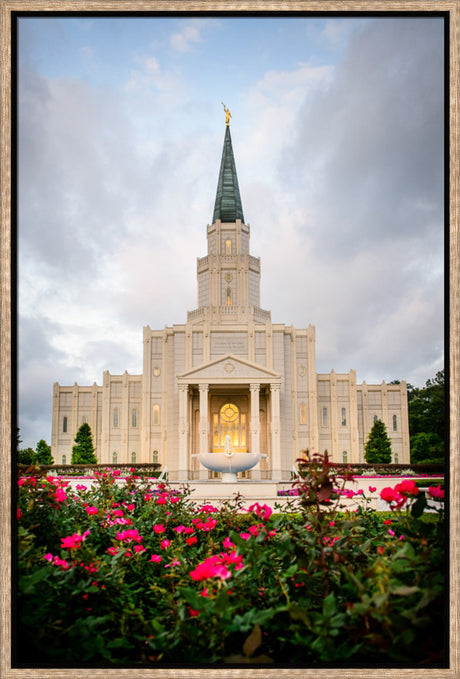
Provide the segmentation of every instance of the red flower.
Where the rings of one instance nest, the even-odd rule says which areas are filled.
[[[428,488],[428,492],[433,499],[440,499],[438,500],[444,499],[444,490],[442,490],[440,485],[436,487],[431,486]]]
[[[400,494],[405,495],[415,496],[419,494],[419,489],[414,481],[410,479],[406,479],[401,482],[395,486],[395,490],[397,490]]]
[[[197,543],[198,541],[197,537],[195,536],[191,536],[187,538],[186,539],[186,543],[190,546]]]
[[[171,542],[170,540],[165,539],[161,541],[160,546],[161,549],[166,549],[170,546]]]

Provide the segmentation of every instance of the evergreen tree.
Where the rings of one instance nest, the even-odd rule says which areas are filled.
[[[51,448],[45,440],[41,439],[37,444],[36,449],[36,463],[44,465],[51,465],[55,462],[51,454]]]
[[[391,442],[386,430],[386,426],[382,420],[377,419],[374,424],[369,434],[368,439],[365,445],[365,459],[367,463],[373,463],[377,464],[384,463],[391,463],[392,455]]]
[[[90,427],[87,423],[83,423],[76,434],[75,441],[76,445],[73,446],[72,451],[71,464],[97,464],[97,459],[94,453],[95,451],[92,438],[92,433]]]

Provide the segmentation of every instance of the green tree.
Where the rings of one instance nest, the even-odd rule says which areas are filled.
[[[51,448],[43,438],[37,443],[36,450],[36,463],[44,465],[51,465],[55,462],[51,454]]]
[[[382,420],[377,419],[374,424],[369,434],[365,447],[365,459],[367,463],[391,463],[392,455],[391,444],[390,439],[387,433],[386,426]]]
[[[435,433],[426,433],[422,432],[410,437],[410,455],[411,463],[415,463],[439,462],[443,460],[444,456],[444,441]]]
[[[423,451],[428,454],[422,460],[438,459],[444,456],[444,444],[446,433],[446,394],[445,371],[437,371],[435,378],[427,380],[424,388],[418,388],[408,385],[408,396],[409,428],[411,439],[411,463],[422,462],[421,455]],[[420,433],[427,435],[419,438]]]
[[[95,455],[95,450],[92,438],[92,433],[90,427],[87,423],[83,423],[76,434],[75,440],[75,444],[72,449],[72,455],[71,460],[72,464],[97,464],[97,459]]]
[[[409,385],[408,386],[409,429],[411,436],[420,433],[435,433],[443,440],[445,440],[446,427],[445,404],[445,393],[446,389],[445,378],[445,373],[443,369],[442,371],[437,372],[434,380],[428,379],[423,388],[415,388]]]
[[[17,464],[30,465],[35,464],[36,460],[36,455],[35,451],[31,448],[26,448],[28,449],[23,449],[17,450]]]

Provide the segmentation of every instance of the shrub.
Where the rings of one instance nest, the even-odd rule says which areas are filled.
[[[443,646],[444,604],[444,540],[442,512],[437,521],[423,521],[425,493],[408,482],[395,491],[407,499],[388,516],[369,509],[364,495],[356,512],[341,506],[346,483],[353,482],[350,472],[339,471],[325,456],[310,456],[303,463],[298,484],[299,496],[290,500],[287,511],[255,503],[246,512],[238,495],[218,507],[193,503],[189,487],[184,486],[179,493],[166,484],[149,484],[133,472],[119,485],[117,470],[98,472],[92,491],[80,483],[72,493],[66,481],[36,470],[19,479],[18,518],[18,661],[34,666],[37,662],[67,666],[94,664],[154,666],[253,664],[367,666],[444,666]],[[440,489],[432,491],[441,502]]]

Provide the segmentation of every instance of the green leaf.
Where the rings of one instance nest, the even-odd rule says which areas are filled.
[[[288,612],[290,616],[293,620],[302,620],[307,627],[311,625],[307,614],[304,610],[300,608],[298,604],[293,603],[288,606]]]
[[[425,497],[425,492],[422,491],[419,495],[416,501],[412,505],[410,510],[411,514],[414,518],[418,518],[422,515],[424,511],[427,506],[426,495]]]
[[[203,598],[199,599],[196,591],[190,588],[186,587],[178,587],[177,589],[191,607],[196,610],[199,610],[203,603],[202,599]]]
[[[333,616],[337,612],[337,608],[335,599],[335,595],[332,591],[323,601],[323,616],[328,618]]]

